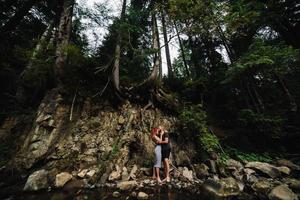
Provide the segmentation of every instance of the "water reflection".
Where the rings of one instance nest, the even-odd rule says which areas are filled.
[[[119,191],[122,195],[118,198],[114,198],[112,195],[116,189],[105,189],[83,190],[73,190],[72,192],[68,191],[59,190],[59,191],[46,192],[46,191],[35,193],[24,193],[21,191],[14,194],[7,195],[0,199],[11,200],[43,200],[112,200],[116,199],[121,200],[132,200],[137,198],[132,196],[133,192],[137,194],[141,191],[146,193],[149,195],[149,199],[154,200],[180,200],[184,199],[195,200],[201,200],[200,195],[198,195],[181,192],[179,190],[171,189],[171,186],[163,185],[164,186],[159,186],[151,188],[141,188],[137,190],[131,191]]]

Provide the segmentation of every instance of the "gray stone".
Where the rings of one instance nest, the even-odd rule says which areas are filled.
[[[131,194],[131,197],[136,198],[137,197],[137,193],[133,191]]]
[[[288,167],[284,166],[280,166],[282,167],[277,167],[277,168],[282,174],[286,175],[290,175],[291,171]]]
[[[116,170],[112,171],[108,178],[109,181],[112,181],[117,180],[121,178],[121,170],[119,166],[117,164],[115,167]]]
[[[240,164],[240,162],[233,159],[228,159],[226,163],[226,167],[231,170],[237,170],[239,171],[243,169],[243,166],[241,162]]]
[[[141,168],[140,170],[147,176],[151,176],[152,174],[152,168]]]
[[[136,173],[138,169],[137,165],[134,165],[130,172],[129,177],[134,180],[135,178],[136,180]]]
[[[271,190],[273,186],[273,185],[270,181],[266,180],[259,180],[253,184],[251,185],[253,186],[251,186],[253,190],[261,194],[267,195]]]
[[[77,175],[78,177],[83,178],[85,177],[88,171],[88,169],[84,169],[80,171]]]
[[[70,173],[66,172],[62,172],[62,173],[56,175],[55,182],[55,187],[59,187],[57,188],[63,187],[66,183],[72,179],[72,175]]]
[[[93,170],[89,170],[86,174],[86,176],[90,178],[94,176],[96,174],[96,170],[92,169]]]
[[[128,181],[130,178],[128,171],[126,167],[123,167],[122,174],[122,181]]]
[[[272,190],[268,196],[270,200],[298,200],[298,198],[296,194],[285,185],[280,185],[276,187],[272,189]]]
[[[182,176],[186,178],[190,181],[194,180],[193,179],[193,171],[188,169],[187,167],[184,167],[182,171]]]
[[[197,177],[200,178],[204,178],[209,176],[209,174],[208,170],[209,170],[208,166],[206,166],[206,165],[202,163],[203,164],[198,164],[194,165],[195,170],[196,174]]]
[[[48,188],[49,184],[48,183],[48,173],[47,171],[43,169],[35,172],[29,176],[25,185],[23,189],[25,191],[37,191],[39,190]]]
[[[119,125],[120,124],[124,124],[125,122],[125,118],[121,115],[118,120]]]
[[[203,182],[202,187],[201,187],[204,191],[203,195],[204,194],[211,197],[215,198],[219,198],[230,197],[236,196],[240,194],[243,187],[242,186],[240,190],[240,187],[236,180],[231,177],[227,178],[226,178],[218,180],[209,179]]]
[[[276,177],[280,176],[280,171],[274,166],[268,163],[258,162],[248,162],[245,167],[248,168],[250,168],[258,171],[266,175],[267,175],[272,178],[276,178]]]
[[[288,167],[289,168],[293,170],[300,170],[300,166],[295,164],[291,161],[283,159],[279,159],[281,160],[277,160],[277,165],[282,166]]]
[[[115,198],[119,198],[121,196],[120,192],[116,191],[114,192],[113,192],[112,196]]]
[[[295,192],[300,193],[300,180],[298,179],[288,179],[284,182],[289,185],[289,189],[290,188]]]
[[[126,181],[118,182],[117,184],[117,188],[121,190],[130,190],[138,186],[138,183],[134,180],[132,181]]]
[[[143,192],[139,192],[137,196],[137,199],[140,200],[147,200],[149,197],[149,195]]]

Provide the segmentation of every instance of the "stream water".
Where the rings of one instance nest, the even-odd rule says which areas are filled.
[[[61,190],[57,191],[44,191],[32,193],[24,192],[17,186],[16,188],[12,188],[4,190],[0,190],[0,199],[7,200],[104,200],[117,199],[124,200],[137,199],[132,197],[132,191],[128,192],[120,192],[121,196],[115,199],[112,194],[115,190],[108,188],[94,189],[88,190],[66,191]],[[139,190],[133,190],[136,194],[141,191],[142,191],[148,194],[150,200],[186,200],[184,199],[193,200],[202,200],[206,199],[199,194],[192,194],[165,187],[158,186],[153,188],[142,188]]]

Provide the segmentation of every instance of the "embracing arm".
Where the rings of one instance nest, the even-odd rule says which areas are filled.
[[[155,137],[154,135],[152,139],[157,143],[155,144],[161,144],[162,141],[160,137],[159,139],[159,137],[155,135]]]
[[[168,144],[169,142],[169,138],[167,137],[166,136],[165,140],[161,140],[160,144]]]

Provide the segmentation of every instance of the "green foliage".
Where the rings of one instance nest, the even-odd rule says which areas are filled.
[[[209,153],[211,152],[215,152],[219,150],[220,144],[218,138],[209,131],[207,124],[207,118],[206,114],[203,110],[202,105],[197,105],[195,106],[191,106],[187,107],[183,110],[179,116],[180,123],[183,127],[183,130],[189,133],[195,134],[202,149]]]
[[[202,148],[206,151],[210,153],[211,152],[217,152],[215,151],[219,150],[220,146],[219,139],[214,135],[213,134],[208,132],[208,131],[205,132],[199,135],[200,145],[201,143]]]
[[[264,113],[257,113],[250,109],[244,109],[239,112],[238,119],[238,121],[240,126],[245,128],[249,128],[253,130],[256,130],[256,132],[263,133],[272,137],[277,137],[283,134],[283,126],[286,121],[286,119],[280,116],[269,115]]]
[[[267,153],[262,153],[262,154],[251,152],[244,152],[234,148],[226,148],[225,151],[227,153],[222,154],[221,157],[223,157],[223,160],[229,159],[230,157],[237,160],[242,161],[255,161],[266,162],[270,162],[273,160],[271,156]]]
[[[296,62],[300,60],[299,59],[300,54],[299,50],[293,48],[282,43],[276,44],[269,44],[262,39],[256,38],[250,46],[248,51],[233,64],[231,68],[227,72],[227,81],[232,80],[237,78],[241,78],[246,75],[257,75],[262,72],[265,75],[275,74],[279,75],[283,75],[289,73],[297,66]]]

